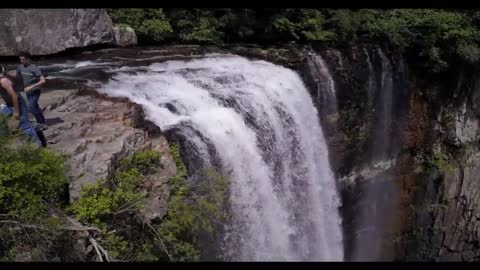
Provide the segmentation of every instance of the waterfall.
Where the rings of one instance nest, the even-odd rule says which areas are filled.
[[[221,244],[226,261],[343,261],[343,244],[340,215],[338,210],[340,203],[335,181],[328,159],[328,151],[320,124],[318,113],[307,90],[298,74],[289,69],[263,61],[252,61],[235,55],[210,55],[203,58],[186,61],[170,61],[152,64],[136,72],[117,71],[109,82],[101,87],[98,91],[114,97],[126,97],[143,107],[147,118],[165,131],[171,129],[180,130],[201,157],[207,159],[211,158],[207,147],[211,146],[220,161],[223,172],[229,172],[230,182],[230,203],[232,219],[226,226],[226,236]],[[330,97],[334,97],[334,82],[325,74],[326,79],[319,82],[326,85]],[[328,75],[323,60],[319,59],[318,69]],[[207,144],[202,138],[209,139]],[[192,135],[196,132],[202,136]]]
[[[367,94],[367,101],[368,101],[367,105],[369,108],[374,106],[375,94],[376,93],[375,88],[375,77],[374,70],[372,62],[372,60],[368,51],[367,48],[363,48],[364,55],[365,53],[368,70],[369,77],[368,75]]]
[[[378,54],[381,60],[381,76],[378,90],[379,98],[379,106],[377,114],[378,118],[375,128],[374,139],[375,142],[373,146],[373,158],[379,160],[391,158],[389,151],[391,144],[391,136],[393,112],[393,70],[390,61],[379,47],[378,49]]]
[[[391,176],[387,172],[370,178],[364,183],[359,185],[358,192],[361,197],[357,206],[360,210],[357,214],[356,227],[356,234],[354,238],[351,260],[356,261],[376,261],[381,259],[384,254],[385,240],[385,228],[386,220],[389,214],[395,212],[395,201],[397,197],[396,187]],[[391,61],[379,47],[372,56],[365,50],[369,76],[367,84],[368,90],[368,105],[375,108],[371,141],[369,146],[370,152],[369,158],[365,159],[365,166],[379,166],[383,163],[393,164],[391,158],[395,158],[394,148],[392,144],[395,136],[399,136],[399,130],[394,130],[393,124],[394,114],[394,69]],[[374,65],[372,64],[372,60],[377,60]],[[374,70],[374,66],[378,68]]]
[[[333,114],[337,112],[337,106],[336,93],[335,82],[332,77],[329,70],[326,65],[322,57],[318,53],[311,51],[307,51],[307,62],[308,72],[311,78],[315,83],[316,94],[315,94],[319,101],[319,107],[323,113],[327,114]]]

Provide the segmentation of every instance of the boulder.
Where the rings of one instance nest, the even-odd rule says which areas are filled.
[[[33,55],[43,55],[57,53],[70,48],[86,47],[86,46],[112,43],[114,39],[113,23],[106,11],[102,9],[2,9],[0,12],[0,56],[10,56],[15,55],[21,50],[29,51]]]
[[[134,29],[127,25],[118,24],[118,25],[113,26],[114,38],[115,45],[121,46],[122,47],[133,46],[137,45],[137,37],[135,32]]]

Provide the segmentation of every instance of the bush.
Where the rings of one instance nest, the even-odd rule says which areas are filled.
[[[141,205],[141,200],[146,196],[142,190],[142,180],[141,176],[156,172],[160,163],[160,154],[153,151],[141,151],[136,153],[133,157],[128,157],[120,161],[120,167],[117,169],[111,183],[109,180],[100,180],[98,183],[86,185],[82,188],[79,199],[71,205],[70,210],[76,215],[77,219],[83,222],[94,224],[97,226],[105,228],[114,217],[116,212],[123,211],[129,209],[133,210],[138,209]]]
[[[439,148],[436,148],[431,153],[423,150],[418,151],[414,158],[415,164],[415,173],[439,173],[446,174],[453,173],[456,167],[461,163],[450,156],[446,151]]]
[[[95,184],[85,185],[81,191],[80,198],[70,206],[70,211],[75,214],[77,219],[85,223],[94,225],[102,230],[104,237],[100,242],[108,251],[111,257],[117,260],[129,261],[147,258],[151,260],[157,260],[161,258],[154,254],[162,254],[154,243],[155,239],[153,234],[144,228],[145,224],[134,216],[142,206],[142,201],[145,197],[146,193],[143,189],[142,177],[156,172],[159,168],[161,155],[154,151],[140,151],[131,156],[121,160],[112,180],[102,180]]]
[[[190,43],[210,44],[221,43],[224,37],[224,33],[223,29],[224,25],[223,21],[218,19],[212,11],[206,10],[190,10],[177,9],[170,11],[169,17],[172,22],[173,28],[177,34],[176,38],[180,41]]]
[[[197,235],[204,233],[212,235],[213,239],[218,239],[219,225],[225,222],[224,207],[227,185],[225,179],[213,169],[205,171],[200,185],[193,188],[188,184],[186,167],[181,160],[179,149],[177,145],[171,145],[171,153],[176,163],[177,169],[177,174],[169,179],[170,195],[167,216],[157,224],[150,225],[151,230],[145,229],[143,222],[128,214],[137,212],[142,206],[141,202],[146,193],[142,190],[142,177],[154,173],[159,169],[161,156],[158,152],[150,151],[140,151],[129,157],[122,159],[112,181],[103,180],[95,184],[86,185],[82,189],[80,198],[70,208],[80,221],[98,226],[103,232],[104,238],[101,242],[113,258],[126,261],[139,260],[154,261],[163,260],[186,261],[196,261],[201,259],[202,249]]]
[[[61,197],[65,183],[65,167],[64,158],[56,154],[51,150],[38,147],[32,144],[26,144],[20,143],[15,139],[10,139],[2,138],[2,143],[0,147],[0,212],[16,216],[27,222],[35,222],[40,220],[47,215],[47,209],[60,206],[61,201]]]
[[[0,257],[7,257],[12,261],[14,255],[21,250],[38,251],[40,255],[53,251],[60,233],[57,229],[61,224],[61,219],[51,215],[50,212],[57,208],[61,207],[65,181],[65,166],[64,157],[58,155],[49,149],[39,148],[35,145],[20,142],[17,137],[1,136],[0,141],[0,235]]]
[[[267,26],[268,31],[272,32],[273,35],[285,40],[297,40],[320,41],[327,41],[332,40],[335,36],[333,32],[326,31],[322,28],[325,20],[324,17],[319,10],[309,9],[302,9],[298,10],[292,9],[287,9],[283,11],[273,15],[271,19],[271,26]]]
[[[177,174],[169,180],[169,184],[171,191],[171,195],[168,212],[166,217],[157,227],[160,234],[164,238],[167,249],[174,260],[179,261],[196,261],[202,259],[212,260],[218,258],[218,250],[205,250],[207,246],[212,246],[212,243],[220,243],[221,227],[226,221],[226,210],[228,181],[215,168],[207,169],[201,172],[201,177],[197,185],[193,186],[188,183],[185,165],[181,160],[178,145],[171,145],[171,151],[177,167]],[[217,258],[213,258],[202,256],[202,254],[210,254],[214,253]],[[200,235],[207,235],[207,241],[201,241]],[[214,244],[213,249],[219,248]]]
[[[146,37],[150,37],[153,41],[163,41],[168,39],[171,35],[173,31],[168,21],[159,19],[149,19],[144,21],[143,21],[142,25],[137,29],[137,33],[142,36]]]
[[[150,174],[156,171],[160,168],[162,168],[161,159],[161,154],[156,151],[139,151],[132,157],[128,157],[121,160],[119,170],[126,170],[134,168],[144,175]]]
[[[111,17],[113,22],[117,23],[130,25],[135,31],[141,41],[148,42],[152,41],[157,42],[161,42],[170,39],[173,33],[169,20],[164,14],[162,9],[109,9],[108,12]]]

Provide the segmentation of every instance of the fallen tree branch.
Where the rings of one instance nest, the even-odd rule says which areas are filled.
[[[98,259],[99,257],[100,262],[104,262],[103,261],[102,255],[101,255],[98,247],[95,240],[91,237],[89,237],[89,240],[90,242],[93,246],[97,254]]]
[[[92,231],[101,232],[99,228],[94,227],[90,227],[84,226],[78,223],[79,224],[73,224],[76,226],[61,226],[55,229],[61,230],[70,231]],[[53,230],[49,228],[45,228],[45,227],[41,225],[25,224],[18,221],[10,220],[0,220],[0,223],[7,224],[14,224],[24,228],[36,229],[41,230],[50,231]]]
[[[111,214],[116,215],[127,212],[132,212],[137,210],[134,208],[127,208],[120,210]]]
[[[117,212],[113,213],[115,215],[121,213],[126,210],[135,210],[134,206],[135,207],[137,207],[140,202],[145,199],[145,196],[143,196],[139,198],[134,200],[135,201],[128,202],[124,204],[117,208],[118,210]]]
[[[64,228],[66,229],[74,231],[95,231],[101,233],[101,230],[95,227],[91,227],[82,225],[81,223],[69,217],[65,218],[74,226],[66,227]]]
[[[26,229],[34,229],[46,231],[62,230],[67,231],[75,231],[86,232],[88,237],[89,241],[94,248],[97,255],[100,261],[103,262],[105,257],[106,262],[111,262],[107,251],[97,242],[93,236],[94,232],[101,234],[103,233],[99,228],[87,226],[82,225],[80,222],[67,216],[65,218],[67,222],[66,226],[61,226],[50,228],[40,225],[26,224],[19,221],[13,220],[5,220],[7,219],[0,220],[0,224],[7,224],[14,228],[23,229],[28,238],[28,233]],[[8,216],[3,214],[2,214],[2,216]]]
[[[89,237],[89,240],[90,242],[94,247],[101,262],[103,262],[103,259],[101,253],[100,255],[100,250],[103,253],[107,262],[110,262],[107,251],[100,245],[98,243],[93,237]]]
[[[98,246],[98,247],[103,253],[104,254],[107,261],[107,262],[111,262],[110,261],[107,251],[100,245],[95,241],[96,240],[92,238]]]
[[[100,261],[103,262],[102,252],[107,262],[110,262],[109,255],[108,257],[108,252],[100,245],[90,233],[90,231],[95,231],[101,234],[101,230],[95,227],[88,227],[83,225],[79,222],[69,217],[67,217],[67,219],[72,225],[73,223],[73,227],[70,227],[71,230],[83,231],[87,231],[88,235],[89,241],[93,246],[95,250]]]
[[[13,224],[18,225],[24,228],[38,229],[43,230],[49,230],[39,225],[24,224],[20,222],[11,220],[0,220],[0,223],[7,224]]]
[[[72,227],[62,227],[58,228],[61,230],[72,231],[81,231],[83,232],[88,231],[92,231],[101,232],[98,228],[92,227],[76,227],[70,226]]]

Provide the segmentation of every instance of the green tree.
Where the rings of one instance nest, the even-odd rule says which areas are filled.
[[[164,15],[163,9],[110,9],[109,13],[112,19],[116,23],[130,25],[138,35],[140,40],[147,42],[160,42],[168,40],[172,38],[173,31],[168,18]]]

